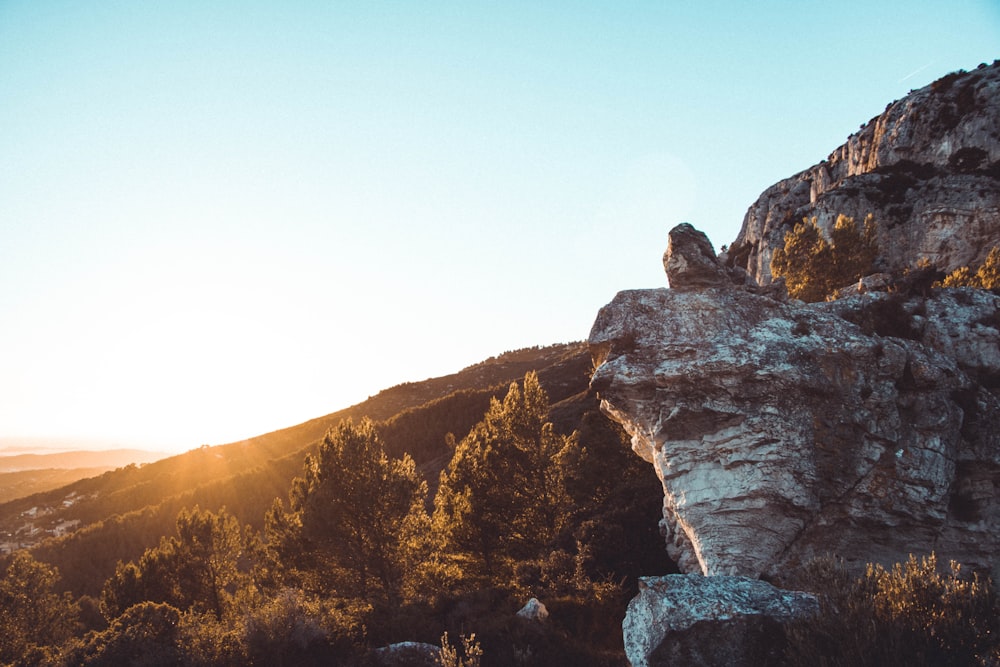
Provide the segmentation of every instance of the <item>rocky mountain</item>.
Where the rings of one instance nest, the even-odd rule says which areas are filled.
[[[768,188],[748,210],[740,232],[724,257],[730,265],[745,269],[759,284],[771,282],[770,265],[773,250],[782,244],[785,233],[804,218],[815,218],[822,229],[829,231],[840,213],[861,221],[871,213],[878,226],[878,240],[882,251],[878,266],[884,271],[897,272],[925,259],[946,272],[962,266],[979,264],[1000,237],[1000,60],[972,71],[951,74],[892,103],[820,163]]]

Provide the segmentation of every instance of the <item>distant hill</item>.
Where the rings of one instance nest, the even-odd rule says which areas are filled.
[[[91,451],[87,450],[47,453],[24,453],[12,455],[4,455],[0,451],[0,473],[7,473],[31,470],[51,469],[98,468],[111,469],[131,464],[146,464],[167,457],[169,453],[134,449],[113,449],[111,450]]]
[[[594,408],[597,402],[586,397],[591,367],[590,355],[584,343],[569,343],[508,352],[447,376],[402,384],[382,391],[361,403],[302,424],[227,445],[204,447],[141,466],[130,465],[55,489],[0,504],[0,541],[12,546],[32,546],[36,557],[60,567],[65,587],[77,594],[97,595],[104,580],[113,573],[116,561],[133,559],[173,530],[174,519],[182,507],[226,508],[242,521],[260,529],[264,514],[277,497],[285,501],[291,481],[300,472],[305,455],[316,447],[328,430],[344,419],[368,417],[380,423],[390,452],[409,452],[433,484],[450,455],[443,438],[450,431],[460,438],[482,417],[492,396],[503,397],[509,385],[534,369],[550,397],[554,414],[565,415],[563,427],[571,430],[585,403]],[[75,526],[75,532],[57,537],[68,526]]]
[[[133,449],[115,449],[102,451],[73,451],[45,453],[23,453],[11,455],[0,455],[0,504],[9,501],[58,488],[82,479],[99,475],[110,470],[131,464],[144,464],[167,457],[168,453]]]

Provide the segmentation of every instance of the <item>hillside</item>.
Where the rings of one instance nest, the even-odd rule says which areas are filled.
[[[167,453],[133,449],[113,449],[115,450],[92,451],[85,450],[47,453],[23,453],[0,456],[0,504],[55,489],[130,464],[146,464],[166,457]]]
[[[286,498],[292,478],[301,472],[303,458],[332,427],[344,419],[368,417],[383,424],[388,449],[397,454],[410,453],[432,483],[449,455],[443,437],[450,431],[460,437],[481,417],[493,396],[502,396],[510,382],[520,380],[527,371],[537,371],[557,413],[568,415],[561,425],[571,430],[582,409],[557,405],[586,392],[591,368],[590,354],[582,342],[507,352],[447,376],[398,385],[383,391],[361,403],[302,424],[235,443],[205,447],[139,467],[130,465],[53,490],[0,504],[0,539],[12,546],[32,546],[37,557],[60,567],[65,588],[79,594],[97,595],[101,583],[112,573],[117,560],[135,558],[171,531],[179,509],[198,505],[205,510],[225,507],[241,521],[260,529],[263,516],[275,498]],[[56,536],[70,527],[77,529],[69,535]]]

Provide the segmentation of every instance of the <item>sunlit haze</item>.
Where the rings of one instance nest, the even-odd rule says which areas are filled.
[[[747,207],[770,184],[818,162],[888,103],[946,73],[1000,57],[1000,6],[993,0],[942,2],[650,2],[530,3],[346,2],[48,2],[8,0],[0,3],[0,437],[76,438],[178,450],[239,440],[336,411],[394,384],[446,374],[508,349],[585,339],[597,310],[619,290],[666,285],[660,261],[669,227],[689,220],[720,246],[734,240]]]

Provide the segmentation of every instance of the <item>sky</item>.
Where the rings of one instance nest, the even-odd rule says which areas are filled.
[[[686,220],[707,233],[717,248],[734,240],[747,208],[766,187],[823,159],[889,103],[949,72],[1000,58],[1000,2],[989,0],[854,2],[340,2],[0,0],[0,441],[61,437],[174,450],[235,441],[332,413],[394,384],[447,374],[507,350],[585,339],[598,310],[620,290],[666,286],[661,260],[669,228]]]

